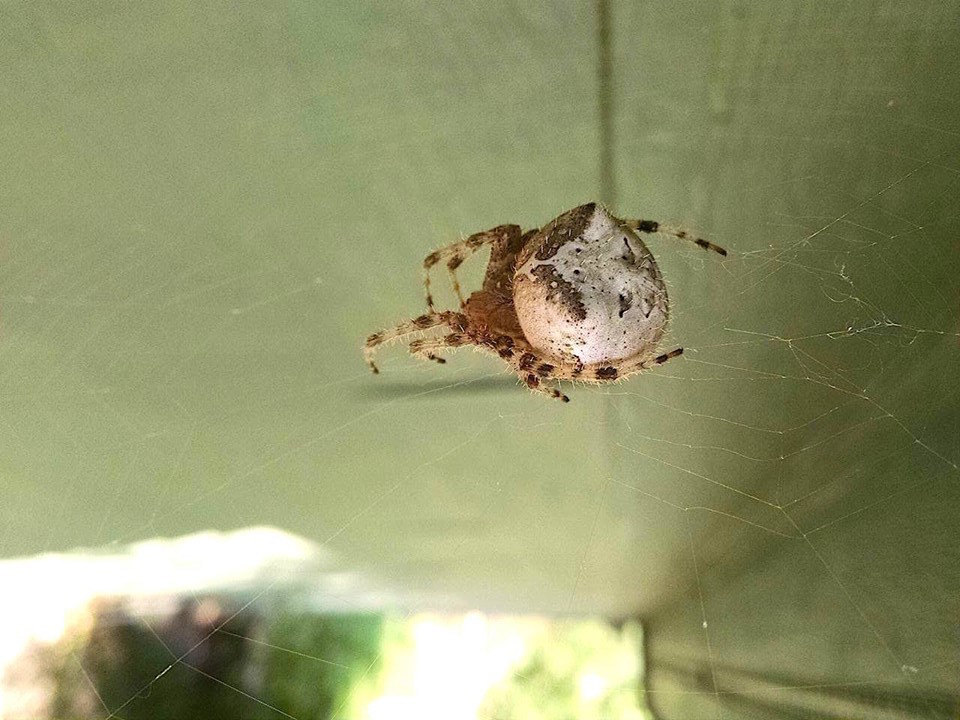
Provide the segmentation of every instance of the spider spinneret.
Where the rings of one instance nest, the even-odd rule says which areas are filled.
[[[649,369],[683,353],[681,347],[659,355],[656,349],[666,329],[669,311],[666,287],[653,255],[640,238],[640,233],[663,233],[725,256],[727,250],[680,229],[645,220],[620,220],[598,203],[589,203],[563,213],[545,226],[524,232],[518,225],[501,225],[429,254],[424,261],[428,313],[367,338],[364,353],[372,372],[379,372],[372,358],[382,344],[443,325],[451,332],[443,336],[413,340],[409,350],[418,357],[444,364],[440,351],[467,345],[495,354],[511,367],[529,389],[566,401],[570,398],[542,380],[576,380],[595,383],[609,382]],[[482,287],[464,300],[455,271],[467,257],[486,244],[492,248]],[[461,310],[436,312],[430,289],[430,268],[445,260]]]

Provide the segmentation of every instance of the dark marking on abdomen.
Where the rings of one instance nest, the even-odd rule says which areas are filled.
[[[572,283],[562,277],[562,276],[552,264],[537,265],[530,273],[546,288],[546,301],[559,304],[569,311],[576,320],[584,320],[587,315],[580,292]]]
[[[597,379],[610,380],[614,379],[618,376],[618,372],[616,368],[611,366],[603,367],[595,369],[595,376]]]
[[[540,246],[535,253],[536,260],[547,260],[553,257],[564,243],[580,238],[588,226],[595,213],[596,203],[588,203],[563,213],[541,230],[542,237]]]

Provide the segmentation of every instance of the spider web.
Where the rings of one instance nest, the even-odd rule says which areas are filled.
[[[960,556],[955,533],[960,507],[960,253],[957,5],[715,3],[561,5],[524,3],[332,8],[294,2],[225,8],[54,7],[13,1],[0,10],[2,121],[0,396],[0,556],[11,558],[268,525],[303,539],[323,553],[323,567],[269,575],[231,620],[293,582],[321,586],[332,606],[589,614],[645,620],[649,700],[661,717],[955,717],[960,673]],[[672,295],[669,347],[684,346],[684,356],[642,377],[600,388],[566,387],[568,406],[532,397],[491,358],[460,351],[443,367],[419,363],[397,348],[383,355],[379,377],[367,374],[358,351],[363,335],[422,312],[421,258],[461,235],[510,221],[532,227],[590,198],[605,200],[617,214],[684,224],[731,251],[724,260],[665,237],[649,240]],[[149,684],[101,714],[115,718],[186,663],[184,651],[170,648]],[[463,287],[476,286],[483,269],[480,258],[462,269]],[[261,707],[240,685],[213,677]]]

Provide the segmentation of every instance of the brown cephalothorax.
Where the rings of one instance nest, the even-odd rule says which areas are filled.
[[[566,212],[539,229],[523,232],[518,225],[502,225],[431,253],[424,261],[428,314],[368,336],[363,353],[374,374],[379,370],[372,359],[379,345],[437,327],[447,327],[449,334],[413,340],[409,350],[420,358],[443,363],[442,350],[469,345],[501,357],[530,389],[568,402],[568,397],[546,381],[572,380],[596,383],[611,382],[651,368],[681,354],[683,348],[657,353],[669,316],[666,287],[653,255],[640,238],[639,233],[663,233],[725,256],[726,250],[683,230],[647,220],[620,220],[596,203],[588,203]],[[486,244],[492,248],[482,288],[464,300],[455,271],[468,256]],[[460,304],[460,312],[435,310],[430,289],[430,268],[445,261]]]

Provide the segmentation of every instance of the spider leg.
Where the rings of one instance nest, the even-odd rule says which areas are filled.
[[[641,358],[626,363],[616,368],[610,367],[594,369],[594,373],[598,380],[604,379],[608,380],[619,379],[657,367],[683,354],[683,348],[675,348],[674,350],[652,357]],[[611,370],[617,370],[613,377],[603,377],[609,375]]]
[[[503,225],[482,232],[476,233],[461,241],[439,249],[429,254],[423,261],[424,271],[424,284],[428,309],[434,313],[434,307],[431,289],[430,271],[432,267],[440,262],[445,260],[451,279],[451,283],[460,303],[461,308],[466,304],[456,274],[456,269],[471,255],[484,245],[494,243],[500,240],[520,235],[521,229],[515,225]]]
[[[569,402],[569,397],[562,393],[558,388],[543,382],[549,378],[558,378],[556,362],[539,355],[529,347],[523,350],[514,348],[511,344],[499,348],[498,354],[509,364],[528,388],[534,391],[565,402]]]
[[[560,364],[554,372],[554,376],[561,378],[568,378],[593,383],[612,382],[648,370],[655,368],[683,354],[683,348],[677,348],[666,353],[655,355],[650,354],[626,361],[615,361],[609,364],[594,364],[586,368],[580,364],[564,362]]]
[[[549,386],[542,382],[536,374],[528,374],[522,378],[527,387],[535,392],[541,393],[553,398],[561,400],[563,402],[569,402],[569,397],[561,392],[558,388]]]
[[[683,348],[677,348],[672,351],[654,356],[647,356],[618,364],[614,363],[609,365],[595,364],[587,366],[576,360],[555,360],[541,356],[531,349],[505,357],[503,351],[499,355],[509,362],[522,381],[531,389],[565,401],[570,400],[557,389],[545,384],[543,380],[569,380],[593,383],[602,383],[611,382],[659,366],[683,353]]]
[[[626,226],[635,231],[652,234],[659,233],[665,234],[681,240],[690,241],[702,248],[708,250],[715,252],[722,256],[727,256],[727,251],[723,248],[713,243],[693,235],[681,227],[661,224],[655,221],[637,219],[625,221]]]
[[[467,317],[457,312],[445,311],[427,313],[416,318],[402,323],[392,328],[373,333],[366,339],[363,351],[366,362],[374,373],[379,373],[378,368],[373,360],[375,354],[381,345],[395,341],[407,336],[442,325],[445,325],[457,333],[462,333],[468,325]]]
[[[409,349],[412,354],[420,359],[433,361],[442,364],[446,363],[446,359],[436,354],[448,348],[457,348],[471,343],[470,337],[463,333],[453,333],[440,338],[419,339],[410,343]]]

